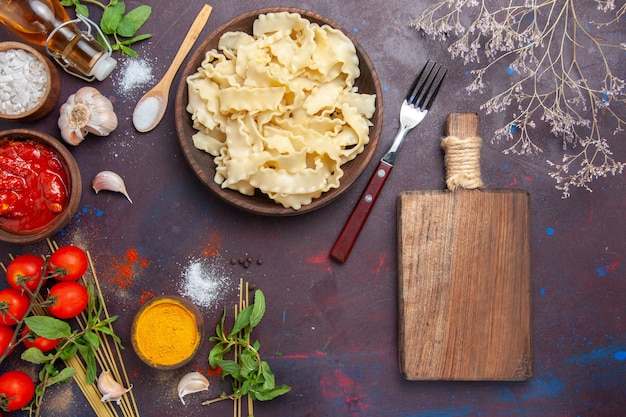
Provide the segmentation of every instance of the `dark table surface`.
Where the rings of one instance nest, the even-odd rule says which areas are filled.
[[[625,214],[626,192],[623,176],[601,178],[593,183],[593,193],[577,188],[565,200],[549,175],[547,160],[561,161],[562,144],[540,125],[534,134],[545,152],[531,157],[502,153],[506,144],[493,144],[488,140],[513,112],[487,115],[478,107],[488,98],[464,93],[469,78],[461,61],[450,59],[444,43],[421,36],[410,24],[429,1],[283,1],[281,5],[312,10],[337,22],[363,46],[377,70],[383,90],[384,126],[374,161],[383,154],[397,128],[400,100],[416,71],[428,57],[448,65],[450,74],[432,111],[406,141],[393,172],[346,264],[332,262],[327,254],[374,168],[373,161],[351,190],[330,205],[312,213],[283,218],[257,216],[226,205],[201,184],[184,160],[175,131],[173,93],[163,122],[154,131],[140,135],[132,126],[131,113],[139,97],[164,74],[187,30],[203,3],[199,1],[150,0],[154,13],[142,31],[154,35],[135,48],[152,69],[155,79],[127,92],[119,82],[129,59],[118,55],[119,67],[108,79],[95,85],[114,103],[120,126],[107,138],[91,136],[71,151],[79,163],[84,183],[81,203],[75,218],[53,239],[59,244],[78,244],[91,252],[111,314],[120,315],[115,327],[127,349],[123,353],[142,416],[227,416],[233,413],[229,402],[203,407],[199,402],[218,395],[227,387],[212,376],[210,392],[191,397],[184,407],[176,396],[176,383],[181,376],[194,369],[207,373],[208,341],[190,364],[175,371],[157,371],[141,363],[130,346],[129,331],[133,315],[145,300],[155,295],[180,293],[186,272],[200,265],[220,289],[201,309],[210,335],[225,305],[229,307],[237,300],[240,277],[266,292],[267,313],[256,334],[279,383],[290,385],[293,391],[271,402],[256,404],[255,416],[620,416],[626,408]],[[411,382],[402,379],[398,369],[398,325],[396,200],[401,191],[444,189],[442,160],[439,142],[446,114],[458,111],[475,111],[481,115],[483,177],[487,188],[522,188],[531,195],[533,355],[533,376],[524,382]],[[44,416],[86,416],[94,414],[72,382],[49,390]],[[29,127],[60,137],[56,123],[59,104],[86,83],[62,72],[62,95],[58,106],[49,116],[33,124],[0,122],[0,128]],[[202,37],[241,12],[276,5],[267,1],[228,2],[217,0]],[[93,193],[90,180],[101,170],[113,170],[124,177],[133,205],[116,193]],[[44,242],[25,246],[0,244],[0,260],[26,252],[49,253]],[[622,135],[610,139],[617,160],[626,160],[626,147]],[[229,260],[244,256],[264,260],[245,269]],[[624,51],[616,50],[612,58],[624,74]],[[496,88],[508,82],[505,76],[484,80]],[[0,28],[1,40],[19,40],[5,28]],[[626,35],[616,28],[611,38],[625,43]],[[140,4],[129,0],[128,8]]]

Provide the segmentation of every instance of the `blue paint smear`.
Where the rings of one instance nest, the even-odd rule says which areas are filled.
[[[607,268],[603,266],[604,267],[600,267],[596,268],[596,271],[600,277],[605,277],[607,274]]]
[[[353,34],[354,32],[355,34],[360,30],[358,28],[354,28],[353,30]]]
[[[549,227],[547,228],[546,229],[546,234],[551,236],[554,235],[555,231],[553,228]]]
[[[545,288],[541,288],[540,290],[540,294],[543,296],[545,296],[546,292]]]
[[[505,164],[503,167],[503,169],[508,170],[509,168],[509,164]]]
[[[424,416],[433,417],[459,417],[481,415],[481,413],[477,414],[475,407],[471,406],[467,406],[463,407],[450,407],[443,409],[431,410],[423,410],[417,413],[413,414],[407,415],[407,417],[420,417]]]
[[[615,353],[614,358],[619,361],[623,361],[626,360],[626,351],[619,351]]]
[[[95,214],[96,217],[102,217],[105,213],[104,209],[99,209],[95,207],[85,206],[84,206],[81,211],[84,214]]]
[[[617,359],[617,356],[622,356],[626,359],[626,352],[622,351],[618,351],[621,355],[612,352],[614,352],[613,348],[603,348],[590,351],[588,353],[574,356],[565,360],[565,362],[570,363],[576,363],[582,366],[587,366],[591,362],[603,361],[603,360],[611,358]]]
[[[515,70],[514,68],[510,67],[507,68],[507,73],[510,75],[514,75],[516,71]]]
[[[538,398],[554,398],[560,395],[565,390],[566,386],[565,381],[561,379],[556,379],[550,374],[548,374],[549,379],[544,379],[540,377],[529,380],[529,384],[533,387],[526,393],[521,393],[521,398],[524,400],[534,400]]]

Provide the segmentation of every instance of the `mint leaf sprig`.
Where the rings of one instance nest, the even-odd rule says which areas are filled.
[[[291,388],[286,385],[276,386],[275,377],[268,363],[261,358],[259,340],[251,342],[251,334],[253,330],[260,322],[264,315],[266,307],[265,296],[261,290],[256,290],[254,296],[254,303],[242,309],[236,318],[232,329],[228,334],[225,329],[226,309],[223,314],[220,322],[216,327],[216,334],[208,339],[216,343],[209,353],[209,365],[215,369],[219,367],[222,371],[222,380],[229,376],[232,380],[233,393],[229,395],[224,393],[221,397],[203,402],[206,405],[226,399],[237,400],[247,395],[249,399],[249,409],[252,400],[267,401],[289,392]],[[234,350],[234,359],[226,359],[225,355]],[[248,412],[252,415],[250,408]]]
[[[145,5],[141,5],[133,9],[126,13],[126,7],[124,2],[116,0],[110,0],[107,5],[97,0],[61,0],[61,4],[65,7],[73,7],[76,13],[89,18],[89,9],[85,3],[92,4],[97,6],[104,10],[99,25],[104,35],[109,36],[107,40],[113,51],[119,51],[123,54],[133,57],[137,57],[138,53],[129,46],[133,44],[151,37],[151,34],[136,34],[139,30],[148,19],[152,12],[152,7]],[[102,39],[98,40],[103,43]]]

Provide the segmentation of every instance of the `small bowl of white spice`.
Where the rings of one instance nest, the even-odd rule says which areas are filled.
[[[40,119],[52,111],[59,99],[61,83],[58,70],[48,58],[31,46],[18,42],[0,42],[0,118],[8,120],[25,121],[29,122]]]

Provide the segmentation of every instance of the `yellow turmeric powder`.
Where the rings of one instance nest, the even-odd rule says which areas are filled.
[[[170,366],[175,365],[189,358],[194,354],[200,338],[196,320],[191,312],[178,302],[170,299],[157,300],[145,308],[136,319],[135,328],[135,342],[140,354],[151,363],[158,366]]]

